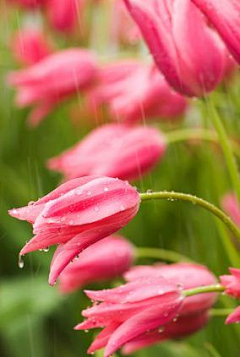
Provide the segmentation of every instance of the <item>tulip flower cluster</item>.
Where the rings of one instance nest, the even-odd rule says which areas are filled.
[[[91,284],[124,278],[124,283],[118,281],[110,288],[99,290],[84,290],[94,305],[83,310],[82,315],[85,320],[76,326],[76,330],[102,329],[88,349],[89,354],[104,348],[104,357],[109,357],[120,349],[124,355],[155,344],[186,337],[204,328],[211,320],[213,307],[222,291],[233,299],[240,299],[240,270],[234,264],[239,262],[237,254],[230,258],[234,268],[229,268],[230,274],[218,277],[205,266],[179,258],[180,253],[168,252],[172,264],[137,265],[139,258],[161,258],[159,254],[141,255],[136,243],[119,231],[130,223],[138,213],[142,201],[155,199],[182,200],[202,207],[212,213],[226,225],[236,237],[224,238],[224,247],[232,252],[238,245],[240,218],[238,170],[233,153],[239,150],[237,140],[229,144],[224,126],[219,118],[218,108],[213,108],[208,96],[232,74],[240,63],[240,2],[235,0],[120,0],[108,4],[107,36],[104,40],[102,23],[97,28],[100,34],[96,42],[95,20],[99,25],[99,10],[107,6],[101,0],[12,0],[10,5],[20,6],[22,12],[28,11],[30,15],[36,10],[43,20],[39,27],[24,26],[15,35],[10,46],[13,56],[22,68],[9,71],[6,82],[17,91],[15,102],[18,108],[29,108],[28,123],[33,127],[37,126],[59,106],[65,105],[67,113],[71,102],[78,98],[78,129],[86,120],[91,128],[85,136],[76,129],[75,144],[61,152],[52,150],[43,160],[49,170],[59,172],[63,177],[63,182],[49,193],[23,207],[9,210],[10,216],[31,223],[34,235],[20,251],[20,266],[24,255],[57,246],[50,265],[49,284],[54,285],[59,279],[58,290],[66,295]],[[193,195],[171,191],[154,192],[150,189],[143,194],[130,183],[153,171],[162,161],[173,166],[169,160],[167,151],[171,142],[179,141],[192,130],[187,127],[189,123],[193,129],[193,139],[205,139],[221,145],[227,161],[234,192],[223,197],[222,202],[223,211],[212,204]],[[203,137],[196,135],[194,123],[198,118],[192,107],[194,97],[201,98],[201,109],[206,104],[205,116],[212,114],[219,139],[212,130],[200,129]],[[240,322],[240,307],[236,307],[227,317],[226,324]],[[188,117],[181,130],[171,136],[173,129],[181,124],[186,113]],[[150,56],[143,51],[144,42],[150,52]],[[182,170],[175,169],[175,177]],[[133,56],[132,48],[136,50],[137,56]],[[102,122],[99,113],[104,113]]]

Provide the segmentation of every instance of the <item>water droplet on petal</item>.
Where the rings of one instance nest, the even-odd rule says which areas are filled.
[[[49,247],[47,247],[43,249],[43,252],[49,252]]]
[[[35,202],[36,201],[30,201],[28,204],[28,206],[32,206]]]
[[[91,190],[87,191],[87,196],[89,196],[93,193],[90,191]]]
[[[108,187],[104,187],[103,191],[104,189],[104,193],[105,192],[109,191],[109,188]]]
[[[153,193],[153,190],[151,189],[149,189],[145,192],[150,195],[151,194]]]
[[[23,256],[19,255],[18,263],[18,267],[21,269],[25,267],[24,266]]]

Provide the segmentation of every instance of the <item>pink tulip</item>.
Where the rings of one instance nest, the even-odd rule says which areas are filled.
[[[13,40],[12,47],[13,53],[17,60],[21,63],[28,66],[32,65],[38,62],[44,58],[50,55],[52,51],[51,45],[47,41],[44,34],[39,30],[29,28],[24,30],[18,31]]]
[[[223,199],[222,201],[222,205],[224,209],[227,213],[238,226],[240,227],[240,208],[236,197],[232,194],[226,194]]]
[[[240,298],[240,269],[233,268],[229,268],[231,275],[224,275],[220,276],[220,281],[222,285],[226,288],[225,293],[235,298]]]
[[[216,277],[204,266],[196,264],[190,263],[175,263],[177,264],[166,265],[158,264],[151,266],[138,266],[133,268],[128,272],[124,276],[127,281],[133,281],[142,277],[162,276],[165,280],[166,279],[172,283],[179,285],[184,289],[191,289],[200,286],[216,284],[217,282]],[[183,303],[180,311],[181,315],[188,315],[193,313],[197,313],[209,309],[215,303],[216,299],[216,294],[212,293],[208,293],[204,294],[201,294],[186,298]]]
[[[52,26],[58,31],[70,33],[74,31],[77,27],[80,15],[83,10],[83,6],[85,5],[86,0],[47,0],[47,11],[49,20]]]
[[[52,285],[63,270],[69,263],[73,259],[85,249],[100,240],[115,232],[128,223],[136,214],[138,210],[140,199],[138,192],[126,182],[114,178],[87,176],[81,178],[69,181],[60,186],[55,190],[37,201],[23,208],[13,209],[9,211],[10,215],[21,220],[26,220],[32,224],[34,236],[25,246],[21,251],[19,255],[24,255],[30,252],[46,248],[53,245],[60,244],[55,252],[50,271],[49,283]]]
[[[118,236],[111,236],[94,244],[81,253],[80,258],[76,260],[71,264],[69,264],[60,276],[59,280],[60,282],[60,291],[64,293],[69,293],[87,284],[114,278],[120,276],[131,267],[134,257],[134,247],[125,238]]]
[[[124,354],[128,354],[145,347],[171,339],[181,338],[189,335],[199,330],[205,326],[209,319],[208,311],[214,304],[216,300],[216,294],[212,293],[207,293],[185,298],[179,310],[177,318],[176,318],[161,330],[155,330],[148,334],[144,334],[138,338],[134,339],[125,345],[123,349]],[[162,277],[170,283],[175,284],[183,289],[191,289],[200,286],[216,284],[216,278],[205,266],[189,263],[178,263],[176,264],[166,265],[158,264],[151,266],[138,266],[133,268],[125,274],[125,279],[130,282],[133,282],[142,278],[153,277]]]
[[[93,113],[97,111],[100,105],[105,104],[109,106],[110,115],[118,121],[123,121],[128,123],[132,123],[150,118],[173,119],[180,116],[185,112],[187,104],[184,98],[180,95],[172,91],[165,79],[153,65],[146,64],[138,60],[122,60],[115,63],[109,64],[102,68],[100,72],[100,82],[98,86],[89,93],[89,103]]]
[[[97,71],[97,66],[94,54],[87,50],[77,49],[72,48],[50,55],[27,69],[14,72],[9,75],[9,83],[19,89],[16,102],[19,107],[23,107],[31,105],[36,105],[36,109],[31,113],[29,120],[32,125],[36,125],[52,110],[54,106],[68,96],[78,92],[86,90],[96,77]]]
[[[125,125],[117,124],[108,124],[94,130],[85,138],[79,143],[59,156],[49,160],[48,165],[49,168],[63,173],[65,179],[69,179],[89,175],[101,175],[121,178],[119,179],[127,180],[139,178],[144,173],[150,170],[164,155],[166,148],[166,140],[159,130],[143,126],[129,127]]]
[[[240,4],[239,0],[192,0],[206,16],[219,33],[231,53],[240,64]]]
[[[124,0],[129,11],[138,25],[159,69],[164,75],[171,86],[184,95],[200,97],[216,88],[222,78],[225,69],[226,53],[225,49],[220,39],[214,31],[209,27],[201,13],[191,0],[174,0],[170,1],[152,0]]]
[[[192,334],[203,328],[209,321],[209,317],[207,312],[201,312],[197,314],[185,315],[187,316],[182,315],[174,319],[174,321],[168,324],[163,328],[159,330],[155,330],[149,333],[143,335],[135,339],[124,345],[122,352],[125,355],[131,354],[136,351],[143,348],[159,343],[166,341],[170,339],[179,339],[185,337],[187,337]]]
[[[78,330],[83,330],[101,327],[104,327],[103,331],[99,334],[90,347],[87,353],[92,353],[101,348],[105,347],[104,357],[108,357],[124,345],[141,336],[167,324],[175,318],[181,306],[182,300],[180,290],[176,285],[169,282],[161,277],[149,277],[139,279],[116,288],[102,291],[85,291],[87,295],[94,303],[93,307],[83,310],[82,315],[88,319],[74,328]]]

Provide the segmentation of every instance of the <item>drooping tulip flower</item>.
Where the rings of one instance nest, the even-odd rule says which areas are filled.
[[[33,251],[46,248],[53,245],[60,244],[55,252],[50,271],[49,283],[52,285],[63,270],[69,263],[73,259],[85,249],[91,245],[115,232],[128,223],[136,214],[138,210],[140,199],[138,192],[125,181],[106,177],[87,176],[66,182],[50,193],[37,201],[23,208],[13,209],[9,211],[10,215],[21,220],[26,220],[32,224],[34,236],[24,247],[19,254],[22,256]]]
[[[47,12],[50,23],[54,29],[58,30],[57,31],[69,33],[73,32],[76,28],[80,19],[81,12],[83,11],[83,7],[85,4],[86,0],[47,0]]]
[[[117,124],[106,124],[94,130],[79,143],[59,156],[48,160],[48,168],[61,172],[64,175],[65,179],[69,179],[89,175],[101,175],[113,177],[117,177],[124,180],[136,179],[143,174],[153,168],[156,163],[163,157],[166,149],[166,140],[159,130],[144,126],[129,127],[125,125]]]
[[[106,347],[104,356],[107,357],[121,347],[123,347],[123,353],[130,353],[138,349],[164,340],[182,337],[190,334],[200,329],[207,323],[209,318],[208,311],[216,301],[216,294],[210,293],[197,295],[185,298],[175,312],[175,316],[171,315],[167,322],[146,327],[143,321],[134,316],[139,313],[147,317],[148,315],[143,312],[146,306],[151,306],[154,315],[154,308],[163,307],[162,313],[168,316],[168,311],[164,311],[164,303],[157,303],[157,296],[153,294],[167,296],[164,281],[173,286],[178,290],[189,289],[199,286],[210,285],[216,283],[216,277],[205,267],[200,265],[187,263],[180,263],[169,265],[158,265],[146,267],[136,267],[132,269],[124,275],[128,282],[127,284],[116,289],[100,291],[87,291],[86,294],[94,301],[100,301],[100,304],[86,310],[81,314],[88,319],[76,327],[76,329],[86,329],[105,326],[105,328],[95,340],[87,352],[92,353],[101,348]],[[155,311],[155,318],[160,317],[157,311]]]
[[[134,259],[134,247],[125,238],[116,235],[112,235],[92,245],[83,252],[77,260],[67,266],[58,279],[60,283],[59,287],[61,292],[68,293],[73,291],[87,284],[94,282],[102,281],[114,278],[120,276],[129,269]]]
[[[93,113],[97,111],[100,105],[107,105],[111,116],[116,120],[131,123],[151,118],[164,119],[164,120],[177,118],[185,112],[187,104],[185,99],[180,95],[172,90],[164,78],[159,72],[156,67],[151,64],[147,64],[137,60],[122,60],[111,64],[105,65],[100,72],[99,76],[100,78],[98,86],[89,92],[88,101],[89,99],[89,106]]]
[[[198,8],[193,4],[191,0],[177,0],[169,1],[151,0],[147,1],[143,0],[124,0],[129,11],[138,25],[145,40],[153,56],[158,67],[172,87],[179,92],[188,96],[202,96],[208,92],[216,88],[221,80],[225,69],[226,51],[222,42],[214,30],[209,27],[206,20],[202,15]]]
[[[182,299],[180,288],[161,277],[149,277],[139,279],[116,288],[102,291],[84,291],[93,302],[99,302],[81,313],[86,319],[84,322],[76,326],[75,329],[82,330],[104,327],[103,331],[99,334],[90,347],[87,353],[93,353],[97,350],[105,347],[104,357],[108,357],[124,345],[150,331],[161,327],[167,324],[175,318],[181,306],[183,298]]]
[[[196,287],[201,286],[216,284],[217,280],[213,273],[204,266],[196,264],[190,263],[178,263],[167,265],[158,264],[151,266],[137,266],[133,268],[128,272],[124,276],[127,281],[133,281],[142,277],[155,276],[161,276],[165,279],[180,286],[184,289],[191,289]],[[183,303],[180,312],[181,315],[196,313],[207,310],[215,303],[216,299],[216,293],[207,293],[186,298]]]
[[[224,275],[220,276],[220,280],[221,284],[225,287],[225,294],[238,299],[240,298],[240,269],[233,268],[229,268],[229,270],[231,275]],[[240,321],[240,307],[237,307],[227,318],[225,322],[227,324],[235,323],[239,323]]]
[[[224,41],[232,55],[233,55],[238,63],[240,63],[240,4],[239,0],[191,0],[206,16],[211,23],[216,29]]]
[[[229,193],[231,194],[227,194],[223,197],[222,204],[223,208],[236,224],[237,225],[240,227],[240,209],[239,204],[237,199],[234,195],[234,194]]]
[[[50,55],[52,51],[52,47],[45,38],[44,33],[39,30],[31,28],[27,28],[17,32],[13,40],[12,45],[13,54],[20,63],[25,65],[30,66],[38,62],[44,58]]]
[[[91,52],[87,50],[72,48],[55,53],[45,58],[29,68],[11,73],[8,79],[10,84],[18,89],[16,104],[20,107],[35,105],[36,107],[30,115],[29,120],[32,125],[37,125],[54,107],[58,103],[70,95],[87,89],[90,84],[94,81],[97,74],[97,65],[95,55]]]

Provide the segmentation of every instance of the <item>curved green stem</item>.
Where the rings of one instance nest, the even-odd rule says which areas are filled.
[[[140,196],[142,201],[144,201],[156,199],[166,199],[170,201],[174,201],[178,200],[182,201],[186,201],[199,206],[207,210],[213,214],[221,220],[237,238],[240,243],[240,232],[238,228],[234,223],[229,216],[226,215],[223,211],[207,201],[204,200],[193,195],[182,193],[171,191],[162,191],[158,192],[153,192],[141,193]]]
[[[212,293],[217,292],[215,293],[223,292],[225,291],[225,287],[220,284],[214,284],[216,285],[202,286],[182,291],[182,294],[186,297],[192,296],[204,293]]]
[[[184,129],[176,130],[169,132],[165,134],[167,137],[168,143],[174,143],[189,140],[202,140],[211,142],[216,144],[220,144],[218,135],[214,131],[206,129],[198,128],[191,128],[189,129]],[[234,151],[235,155],[239,157],[240,160],[240,146],[232,139],[230,139],[231,144],[232,148]]]
[[[228,138],[225,128],[221,120],[218,112],[212,103],[211,99],[206,99],[205,101],[207,109],[210,115],[213,124],[218,134],[219,138],[226,161],[226,163],[232,183],[234,189],[237,197],[240,203],[240,179],[237,164],[230,144]]]
[[[191,259],[183,255],[173,251],[169,250],[154,248],[142,247],[139,247],[135,248],[135,254],[137,259],[142,258],[150,258],[159,259],[164,261],[177,262],[194,262]]]

